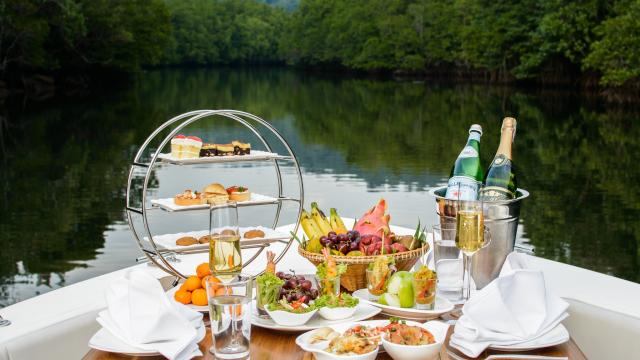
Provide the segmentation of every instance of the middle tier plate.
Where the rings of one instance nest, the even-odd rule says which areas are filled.
[[[209,249],[209,243],[188,245],[186,246],[177,245],[176,241],[183,237],[192,237],[198,240],[202,237],[209,234],[209,230],[202,230],[200,231],[195,231],[170,234],[157,235],[153,237],[155,244],[164,249],[179,252],[190,251],[198,249]],[[254,227],[240,227],[239,231],[242,236],[241,240],[241,245],[250,245],[271,243],[281,240],[288,240],[291,236],[266,227],[260,226],[256,226]],[[249,239],[244,236],[249,230],[259,230],[264,232],[264,236]],[[149,241],[148,237],[144,237],[144,241]]]
[[[176,205],[173,198],[165,198],[161,199],[154,199],[150,201],[153,206],[159,207],[168,211],[181,211],[196,210],[207,209],[211,206],[208,204],[203,204],[186,206]],[[264,205],[269,204],[277,204],[280,200],[276,198],[269,196],[255,193],[251,193],[250,199],[246,201],[241,201],[237,202],[238,207],[239,206]],[[217,205],[222,207],[226,205],[224,205]]]

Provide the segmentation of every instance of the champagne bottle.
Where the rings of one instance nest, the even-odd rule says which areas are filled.
[[[479,185],[483,179],[483,170],[481,165],[479,156],[480,148],[480,138],[482,134],[482,130],[481,126],[477,124],[473,124],[469,130],[469,136],[466,144],[456,160],[451,172],[445,196],[446,199],[461,200],[477,200]]]
[[[516,131],[516,119],[509,117],[503,119],[501,131],[501,137],[499,146],[495,156],[487,172],[484,180],[485,186],[482,190],[480,195],[483,200],[488,201],[495,201],[512,199],[516,197],[517,184],[514,166],[512,159],[512,143],[514,139]]]

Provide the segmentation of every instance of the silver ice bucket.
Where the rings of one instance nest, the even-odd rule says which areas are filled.
[[[526,190],[518,189],[516,199],[484,203],[484,222],[491,235],[491,243],[486,247],[480,250],[473,256],[472,267],[472,276],[477,288],[481,289],[497,277],[508,254],[513,251],[515,243],[520,211],[521,201],[530,195]],[[436,211],[439,216],[441,224],[455,224],[456,220],[455,215],[456,201],[445,199],[446,186],[432,189],[428,192],[436,199]]]

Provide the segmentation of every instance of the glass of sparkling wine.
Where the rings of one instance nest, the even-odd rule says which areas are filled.
[[[252,277],[248,275],[238,274],[230,282],[220,282],[212,276],[207,277],[205,281],[208,300],[213,342],[210,352],[218,359],[249,359],[250,350],[251,315]]]
[[[234,201],[222,206],[211,206],[210,211],[209,260],[209,264],[212,274],[224,281],[233,279],[235,275],[240,274],[242,267],[242,262],[240,244],[240,236],[238,226],[238,216],[237,205]]]
[[[462,251],[463,255],[464,270],[463,279],[463,301],[466,302],[470,298],[471,270],[471,264],[472,256],[479,250],[489,244],[490,240],[490,235],[485,231],[483,211],[483,202],[480,200],[476,201],[459,201],[456,217],[456,226],[455,245]]]

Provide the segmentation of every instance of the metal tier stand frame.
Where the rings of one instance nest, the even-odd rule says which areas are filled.
[[[126,194],[126,210],[129,226],[140,249],[151,262],[166,272],[179,277],[185,278],[188,276],[178,271],[171,263],[167,255],[174,253],[158,247],[153,238],[146,213],[157,208],[147,208],[147,193],[149,182],[154,166],[159,161],[170,164],[175,162],[159,159],[161,151],[183,128],[197,121],[210,117],[219,116],[234,120],[247,128],[257,137],[272,156],[267,156],[259,159],[248,157],[234,157],[230,158],[218,157],[211,158],[211,162],[224,163],[228,160],[237,161],[265,161],[272,162],[276,173],[278,189],[278,196],[275,202],[277,207],[272,228],[275,229],[278,225],[283,201],[293,201],[298,203],[298,209],[296,221],[293,232],[296,233],[299,227],[299,221],[304,201],[304,189],[301,171],[298,161],[290,146],[284,138],[271,124],[259,117],[245,112],[234,110],[198,110],[179,115],[167,121],[156,129],[144,142],[134,158],[129,173]],[[291,161],[295,168],[298,179],[299,198],[284,197],[282,178],[279,160]],[[146,169],[141,196],[141,208],[133,207],[130,202],[135,168]],[[273,152],[272,147],[255,125],[259,125],[270,131],[286,150],[289,155],[277,155]],[[165,136],[151,156],[151,160],[147,163],[142,160],[146,149],[160,133],[175,124],[179,124]],[[148,251],[143,243],[143,238],[136,228],[133,221],[133,215],[141,215],[145,234],[152,249]],[[243,249],[255,248],[259,250],[248,260],[243,262],[243,267],[254,261],[269,244],[265,243],[243,246]],[[294,240],[291,236],[287,241],[282,241],[287,245],[275,259],[275,263],[279,262],[289,249]],[[198,165],[206,164],[208,159],[204,159]],[[190,164],[185,162],[179,165],[186,165]],[[202,250],[194,252],[205,252]]]

